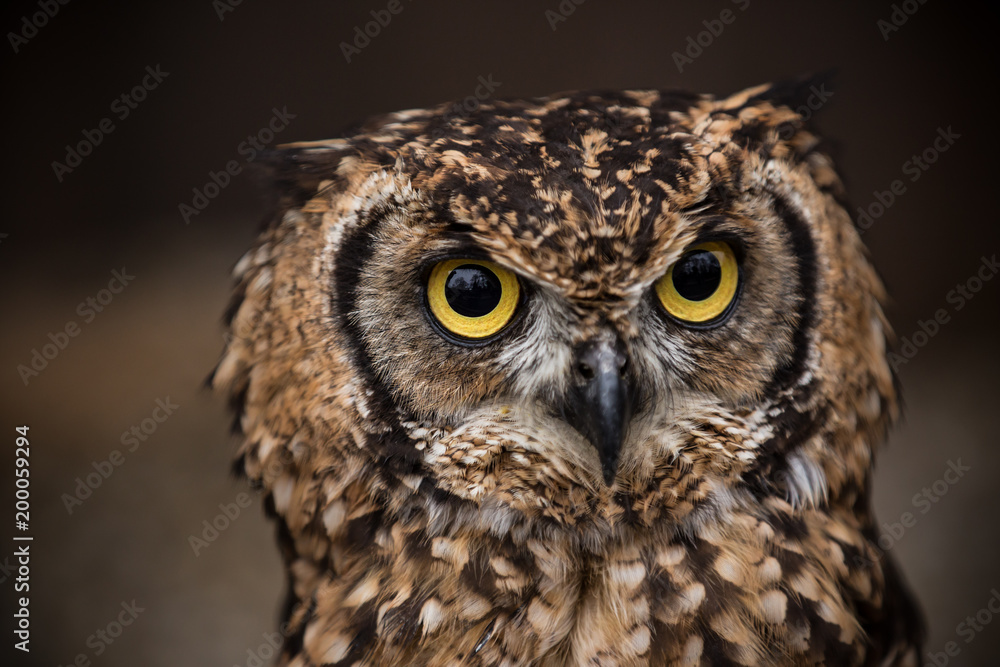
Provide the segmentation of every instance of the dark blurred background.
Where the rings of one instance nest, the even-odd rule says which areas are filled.
[[[899,366],[908,412],[881,456],[874,495],[890,553],[900,560],[930,619],[929,653],[940,654],[951,641],[960,653],[928,664],[996,665],[1000,621],[984,608],[1000,586],[998,450],[998,280],[970,281],[1000,249],[995,193],[996,161],[997,9],[935,2],[598,2],[440,2],[400,0],[401,10],[348,63],[342,48],[388,1],[287,3],[223,0],[164,4],[41,1],[5,3],[4,191],[0,229],[3,325],[0,329],[0,423],[7,453],[1,455],[4,527],[13,523],[14,426],[31,426],[31,653],[15,655],[13,665],[70,665],[82,655],[96,665],[254,665],[269,655],[264,634],[273,629],[282,585],[277,551],[257,499],[204,547],[190,542],[246,489],[227,474],[234,447],[224,404],[201,387],[224,343],[220,319],[229,292],[231,267],[252,241],[268,200],[258,178],[245,168],[186,224],[179,209],[232,159],[246,166],[240,143],[269,124],[275,109],[294,115],[269,143],[332,137],[369,115],[467,97],[489,78],[498,97],[530,96],[577,88],[660,87],[724,94],[758,83],[834,68],[838,71],[815,121],[831,143],[854,205],[869,208],[898,178],[906,189],[872,223],[864,237],[893,297],[888,312],[899,334],[914,345]],[[0,530],[3,652],[11,645],[13,527]],[[107,118],[115,126],[71,172],[52,167]],[[676,59],[727,8],[734,18],[679,70]],[[950,128],[954,140],[918,173],[905,165]],[[19,373],[51,339],[66,343],[36,376]],[[144,80],[154,86],[125,118],[121,99]],[[79,503],[66,500],[95,472],[101,484]],[[941,308],[948,319],[930,336],[913,335]],[[134,278],[117,294],[102,291],[122,269]],[[162,423],[152,422],[158,400],[178,406]],[[69,322],[80,326],[76,337],[59,337]],[[958,625],[979,614],[979,631]],[[117,448],[121,466],[104,463]],[[971,298],[948,294],[965,285]]]

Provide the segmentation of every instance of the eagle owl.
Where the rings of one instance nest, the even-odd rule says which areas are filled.
[[[525,100],[491,101],[457,115],[448,105],[375,117],[346,138],[287,145],[269,158],[280,197],[276,213],[236,268],[229,342],[211,382],[231,398],[242,440],[235,468],[263,491],[287,567],[289,594],[284,610],[281,665],[497,665],[917,665],[923,622],[893,562],[880,548],[869,495],[874,453],[898,411],[896,384],[885,357],[891,334],[880,304],[884,291],[845,208],[842,184],[795,107],[800,85],[764,85],[724,97],[649,90],[568,94]]]

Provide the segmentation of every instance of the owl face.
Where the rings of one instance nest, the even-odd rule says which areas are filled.
[[[721,100],[641,91],[486,104],[465,118],[447,118],[437,109],[395,113],[351,139],[295,145],[276,156],[276,170],[287,195],[281,215],[246,261],[246,289],[268,295],[236,311],[252,332],[273,331],[267,347],[252,333],[234,341],[233,365],[248,355],[268,355],[284,373],[246,380],[251,396],[293,401],[298,386],[318,395],[324,408],[307,419],[312,429],[410,480],[468,500],[563,521],[687,510],[740,493],[777,494],[797,502],[818,502],[865,477],[873,445],[894,407],[892,380],[883,356],[886,329],[877,298],[880,288],[842,205],[839,182],[794,111],[763,86]],[[261,420],[281,409],[261,404]],[[305,429],[304,416],[286,430]]]
[[[717,202],[702,201],[697,210],[675,211],[654,199],[658,173],[650,174],[647,191],[634,184],[635,207],[609,211],[596,192],[581,202],[555,186],[567,177],[557,172],[539,194],[512,202],[484,219],[500,221],[550,209],[529,228],[514,229],[501,249],[493,241],[506,231],[499,225],[477,224],[478,218],[444,219],[419,200],[394,211],[382,210],[367,253],[351,253],[341,270],[359,275],[353,306],[346,313],[367,353],[370,368],[397,405],[416,422],[452,430],[475,429],[478,420],[494,421],[499,414],[511,430],[552,433],[548,440],[534,439],[533,451],[547,457],[573,457],[581,481],[615,483],[619,461],[634,468],[655,448],[669,450],[683,443],[672,436],[673,424],[712,405],[727,411],[757,407],[795,357],[795,337],[806,290],[789,223],[774,210],[782,205],[762,191],[744,192],[738,205],[723,214]],[[538,230],[564,224],[571,219],[576,233],[543,237]]]

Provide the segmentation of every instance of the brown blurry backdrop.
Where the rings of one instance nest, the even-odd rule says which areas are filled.
[[[907,187],[864,236],[893,296],[889,314],[900,335],[909,337],[941,307],[951,318],[900,370],[908,411],[881,457],[875,492],[880,520],[893,525],[908,511],[915,518],[889,545],[924,604],[930,625],[929,652],[956,640],[961,651],[949,664],[987,665],[1000,650],[1000,618],[970,638],[956,627],[1000,589],[998,449],[998,279],[989,282],[959,310],[946,296],[1000,249],[996,209],[996,9],[956,9],[943,2],[901,3],[920,8],[885,40],[876,22],[892,17],[890,2],[584,2],[553,30],[544,11],[559,11],[559,3],[401,1],[403,10],[348,63],[339,47],[388,2],[240,3],[220,21],[216,1],[171,4],[70,2],[15,51],[5,43],[4,169],[0,245],[3,325],[0,329],[0,480],[0,566],[12,551],[14,426],[28,423],[32,445],[31,654],[3,664],[68,665],[81,653],[98,665],[250,665],[275,621],[282,584],[278,555],[257,500],[196,557],[188,541],[246,488],[228,476],[233,447],[225,405],[201,387],[223,344],[220,317],[227,300],[230,269],[251,241],[267,202],[257,179],[246,169],[187,225],[177,209],[238,154],[239,143],[267,125],[275,107],[296,115],[272,143],[331,137],[364,116],[474,95],[480,77],[493,77],[498,97],[530,96],[577,88],[663,87],[724,94],[753,84],[836,67],[831,97],[816,116],[857,206],[867,206],[897,178]],[[50,165],[107,116],[116,128],[59,183]],[[72,320],[81,331],[26,387],[16,370]],[[69,515],[62,499],[116,449],[124,451],[124,462]],[[728,7],[736,17],[681,73],[672,57]],[[915,183],[902,165],[948,127],[960,136]],[[122,121],[110,105],[158,65],[169,75]],[[151,416],[159,398],[180,407],[131,453],[120,441],[123,432]],[[77,307],[99,293],[121,267],[136,278],[88,323]],[[957,461],[970,469],[935,503],[913,499]],[[145,611],[109,645],[90,635],[110,624],[133,599]],[[3,32],[23,32],[22,18],[40,10],[34,2],[14,2],[4,9]],[[3,654],[10,649],[12,578],[1,570]]]

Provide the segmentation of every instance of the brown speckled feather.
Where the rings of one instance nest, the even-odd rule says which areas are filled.
[[[237,266],[230,343],[212,381],[233,398],[242,435],[239,468],[264,487],[278,528],[291,583],[290,628],[280,665],[916,665],[922,624],[896,569],[880,550],[868,492],[875,451],[898,410],[894,379],[884,357],[890,332],[879,303],[884,293],[842,203],[841,184],[813,136],[775,88],[762,86],[724,98],[652,91],[581,93],[524,101],[489,101],[465,117],[448,116],[448,106],[388,114],[348,138],[290,145],[273,156],[282,209]],[[484,257],[514,273],[525,291],[519,310],[502,334],[483,345],[461,345],[441,334],[424,305],[428,266],[450,256]],[[572,389],[573,351],[592,340],[618,340],[636,400],[610,485],[604,481],[599,453],[560,411]],[[740,289],[731,313],[719,327],[682,327],[659,311],[651,288],[691,245],[714,237],[740,247]]]

